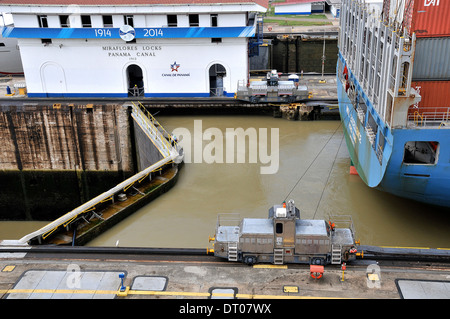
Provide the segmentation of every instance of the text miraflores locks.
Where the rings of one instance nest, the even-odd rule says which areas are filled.
[[[156,51],[162,50],[162,46],[158,45],[143,45],[139,46],[135,45],[116,45],[112,46],[102,46],[103,51],[108,51],[108,57],[147,57],[156,56]]]

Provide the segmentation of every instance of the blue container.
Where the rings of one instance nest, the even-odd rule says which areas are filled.
[[[7,95],[10,95],[11,94],[11,90],[9,86],[7,86],[6,89]]]

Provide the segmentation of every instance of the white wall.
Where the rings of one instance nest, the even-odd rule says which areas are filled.
[[[167,39],[142,41],[138,38],[138,43],[128,44],[120,40],[109,40],[99,41],[94,40],[54,39],[52,44],[45,46],[37,39],[20,40],[22,58],[27,85],[28,93],[46,93],[46,85],[43,73],[55,72],[55,81],[63,82],[60,86],[68,93],[127,93],[126,67],[131,64],[136,64],[143,68],[145,93],[200,93],[205,94],[209,93],[209,66],[215,63],[220,63],[227,69],[227,75],[224,81],[225,90],[231,93],[235,92],[238,80],[245,80],[247,76],[247,38],[224,38],[222,43],[216,44],[209,39],[194,39]],[[137,50],[104,50],[103,47],[130,46]],[[180,65],[177,72],[172,72],[170,66],[175,62]],[[131,56],[109,56],[121,52],[129,52]],[[156,56],[136,56],[146,52],[152,52]],[[157,50],[142,50],[146,46],[153,46]],[[188,76],[172,76],[172,74],[188,74]],[[45,69],[48,64],[52,66]]]
[[[31,15],[23,14],[17,14],[13,15],[13,20],[14,26],[19,27],[32,27],[36,28],[39,27],[37,16],[35,14]]]
[[[275,6],[275,14],[295,14],[293,13],[302,14],[311,14],[311,4],[309,3],[305,3],[303,4],[297,4],[285,5]]]

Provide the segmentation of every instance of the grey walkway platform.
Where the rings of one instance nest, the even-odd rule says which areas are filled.
[[[121,280],[118,275],[124,272],[116,271],[83,271],[75,269],[66,271],[44,270],[29,270],[23,273],[23,274],[16,283],[12,291],[16,290],[22,293],[9,293],[6,298],[9,299],[114,299],[121,284]],[[30,292],[23,292],[28,290]]]
[[[398,289],[404,299],[450,299],[450,281],[438,281],[416,280],[411,280],[397,279],[397,285]]]

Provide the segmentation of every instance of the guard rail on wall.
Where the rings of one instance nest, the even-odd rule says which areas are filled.
[[[438,126],[438,128],[449,128],[450,116],[450,107],[445,111],[438,111],[438,109],[422,112],[416,111],[412,114],[408,114],[408,118],[409,124],[413,124],[415,126],[420,126],[424,127],[429,126]]]
[[[144,124],[142,128],[155,145],[159,145],[157,146],[164,158],[122,182],[106,192],[99,195],[36,231],[24,236],[18,240],[5,240],[10,245],[27,245],[32,239],[44,240],[53,233],[61,226],[66,227],[71,223],[79,216],[94,210],[96,205],[113,199],[114,195],[124,192],[135,183],[144,179],[151,173],[158,170],[163,166],[173,161],[179,162],[179,154],[177,146],[173,140],[174,146],[169,142],[157,128],[157,126],[161,128],[163,132],[169,136],[169,140],[172,141],[172,136],[167,133],[151,114],[147,111],[143,105],[139,102],[140,107],[132,102],[132,114],[134,118],[139,118],[140,123]]]

